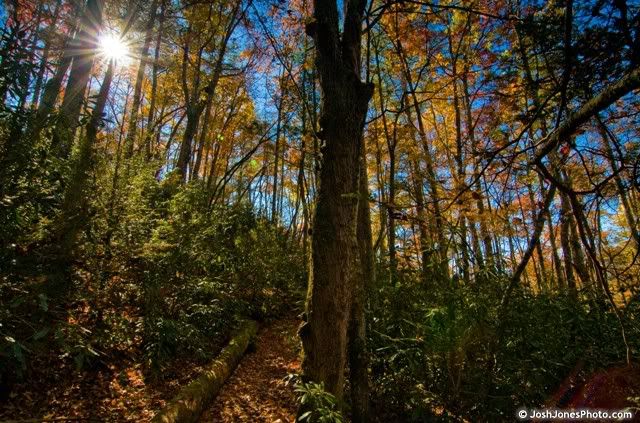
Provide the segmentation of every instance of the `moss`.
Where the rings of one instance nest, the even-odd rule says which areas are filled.
[[[255,337],[257,330],[257,323],[253,321],[246,321],[240,328],[227,346],[203,374],[180,391],[176,397],[153,418],[152,423],[181,423],[196,422],[205,408],[214,398],[240,361],[251,340]]]

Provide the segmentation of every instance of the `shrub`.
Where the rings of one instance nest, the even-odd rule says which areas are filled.
[[[488,421],[511,420],[518,407],[539,407],[582,357],[586,361],[585,372],[625,360],[625,350],[620,338],[620,328],[613,312],[593,308],[590,303],[577,302],[566,296],[534,295],[521,291],[515,292],[502,320],[498,321],[498,309],[504,280],[494,279],[481,286],[454,287],[425,289],[423,284],[406,282],[396,287],[384,287],[378,292],[371,315],[369,338],[372,353],[373,389],[376,400],[407,421],[423,421],[426,416]],[[637,306],[631,305],[625,310],[629,319],[639,314]],[[640,349],[638,338],[629,336],[634,353]],[[630,324],[626,333],[634,331]]]

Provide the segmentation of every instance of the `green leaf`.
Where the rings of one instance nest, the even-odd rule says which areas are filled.
[[[34,340],[38,340],[43,338],[49,333],[50,329],[51,328],[43,328],[34,334],[33,337]]]
[[[304,413],[299,417],[299,421],[303,421],[309,419],[312,413],[311,411],[308,411]]]
[[[44,294],[42,293],[38,295],[39,303],[40,308],[44,311],[48,311],[48,297]]]

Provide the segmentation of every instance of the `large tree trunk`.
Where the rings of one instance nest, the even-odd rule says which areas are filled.
[[[340,34],[337,2],[316,0],[314,4],[314,21],[307,26],[307,31],[314,39],[316,47],[316,62],[322,94],[321,136],[325,143],[322,152],[322,163],[312,239],[312,273],[310,277],[307,302],[307,320],[300,330],[304,353],[302,366],[305,377],[316,382],[323,382],[326,390],[341,400],[343,396],[345,366],[347,357],[347,332],[358,275],[358,245],[356,235],[356,221],[359,190],[358,183],[364,121],[373,89],[371,85],[362,83],[359,76],[360,62],[361,23],[366,1],[362,0],[345,2],[346,11],[342,38]]]

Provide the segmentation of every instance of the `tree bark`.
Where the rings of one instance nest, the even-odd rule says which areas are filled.
[[[86,89],[97,52],[98,44],[97,38],[102,26],[102,17],[103,5],[101,0],[88,0],[81,23],[81,27],[73,42],[71,47],[74,54],[70,72],[58,120],[53,134],[52,147],[64,158],[69,157],[85,97]]]
[[[484,249],[484,258],[487,264],[490,268],[494,267],[494,257],[491,237],[487,226],[487,219],[485,211],[484,200],[482,193],[481,180],[479,169],[481,165],[478,156],[477,140],[475,136],[475,125],[473,124],[472,105],[472,100],[469,92],[468,79],[469,70],[467,65],[462,76],[462,83],[465,109],[465,117],[467,130],[467,134],[473,156],[475,161],[474,166],[474,187],[476,194],[476,207],[478,216],[480,231],[480,235]]]
[[[149,48],[151,43],[156,15],[157,5],[157,0],[152,0],[150,8],[150,13],[145,30],[144,44],[140,53],[140,59],[134,88],[134,92],[130,117],[126,140],[125,141],[125,158],[132,157],[134,150],[134,141],[137,129],[139,113],[142,97],[142,87],[144,80],[144,76]]]
[[[314,20],[307,25],[307,33],[314,38],[316,49],[316,62],[322,95],[321,137],[325,144],[322,150],[322,161],[312,240],[312,271],[309,283],[306,321],[300,329],[304,353],[302,366],[305,378],[322,383],[339,401],[343,398],[345,364],[347,360],[347,332],[358,274],[358,245],[356,235],[357,210],[359,193],[359,172],[364,122],[373,87],[360,81],[360,58],[361,24],[366,1],[362,0],[345,2],[344,32],[340,35],[338,7],[335,1],[315,0],[314,5]]]
[[[283,81],[285,69],[283,64],[279,80],[280,95],[278,100],[277,113],[276,132],[274,142],[274,155],[273,178],[273,187],[271,203],[271,219],[272,223],[277,223],[278,217],[278,211],[277,207],[278,201],[278,177],[280,153],[280,142],[282,123],[282,113],[284,96],[282,91],[284,86]]]
[[[72,51],[73,51],[75,27],[67,36],[62,54],[53,76],[44,84],[44,88],[34,117],[30,120],[25,134],[27,138],[32,141],[38,138],[47,121],[47,119],[53,111],[65,76],[71,64],[73,57]],[[77,17],[81,11],[79,10],[75,14]],[[71,26],[76,26],[74,21]]]
[[[407,107],[405,111],[410,122],[413,124],[411,108],[413,108],[416,116],[417,128],[420,138],[424,154],[427,181],[431,191],[431,196],[434,218],[435,241],[437,241],[437,248],[439,261],[437,264],[437,277],[441,282],[449,278],[448,260],[448,243],[445,236],[444,228],[445,224],[441,209],[440,200],[440,185],[437,179],[431,150],[431,146],[428,139],[425,125],[419,100],[417,96],[416,89],[403,49],[402,44],[398,42],[396,49],[401,61],[412,104],[412,107]]]
[[[614,180],[623,208],[625,216],[632,238],[634,241],[636,250],[640,249],[640,233],[638,230],[637,221],[635,216],[620,174],[620,170],[617,165],[613,150],[611,146],[610,139],[607,128],[600,118],[598,116],[597,121],[598,129],[602,139],[601,141],[605,149],[607,156],[606,158],[614,175]]]
[[[87,184],[89,177],[88,173],[93,165],[93,154],[98,132],[101,124],[114,72],[114,64],[112,59],[109,64],[96,100],[96,104],[86,128],[86,135],[81,139],[77,153],[74,157],[72,171],[66,188],[59,218],[59,223],[57,235],[58,247],[60,251],[60,257],[64,262],[69,259],[79,233],[86,222],[87,204]]]
[[[368,370],[369,358],[367,353],[365,309],[372,282],[375,278],[374,258],[372,244],[371,222],[370,217],[368,181],[366,157],[366,152],[363,143],[363,149],[361,154],[360,173],[359,178],[360,196],[358,204],[357,227],[357,232],[360,268],[354,292],[349,328],[349,360],[351,395],[352,417],[352,423],[367,423],[370,419]]]
[[[152,69],[151,86],[151,90],[149,104],[149,109],[147,119],[147,128],[151,128],[153,124],[154,114],[155,116],[156,99],[158,80],[159,59],[165,20],[166,16],[165,12],[167,0],[162,0],[160,8],[160,14],[157,33],[157,37],[155,42],[154,55],[154,59]],[[149,131],[145,137],[145,145],[146,159],[149,160],[153,154],[151,146],[153,132]]]
[[[206,105],[206,99],[204,102],[200,97],[200,64],[203,51],[203,48],[200,49],[196,67],[196,80],[191,94],[189,94],[189,89],[186,83],[187,73],[186,67],[188,62],[188,43],[184,48],[185,50],[183,60],[183,89],[185,92],[185,101],[187,105],[187,111],[186,116],[187,122],[179,151],[176,167],[181,175],[183,182],[186,182],[188,165],[191,158],[192,143],[197,131],[201,115]],[[240,21],[241,15],[240,11],[241,2],[237,1],[233,8],[223,36],[213,69],[213,71],[208,83],[202,90],[209,95],[215,96],[216,91],[219,80],[222,76],[223,66],[224,60],[230,39]]]
[[[45,43],[45,48],[44,48],[40,65],[38,69],[34,86],[34,90],[31,102],[32,104],[32,108],[37,110],[42,90],[43,83],[51,49],[52,42],[55,34],[49,33],[46,38]],[[58,19],[61,6],[61,0],[57,0],[55,8],[52,17],[52,24],[48,31],[55,32],[55,27]]]

